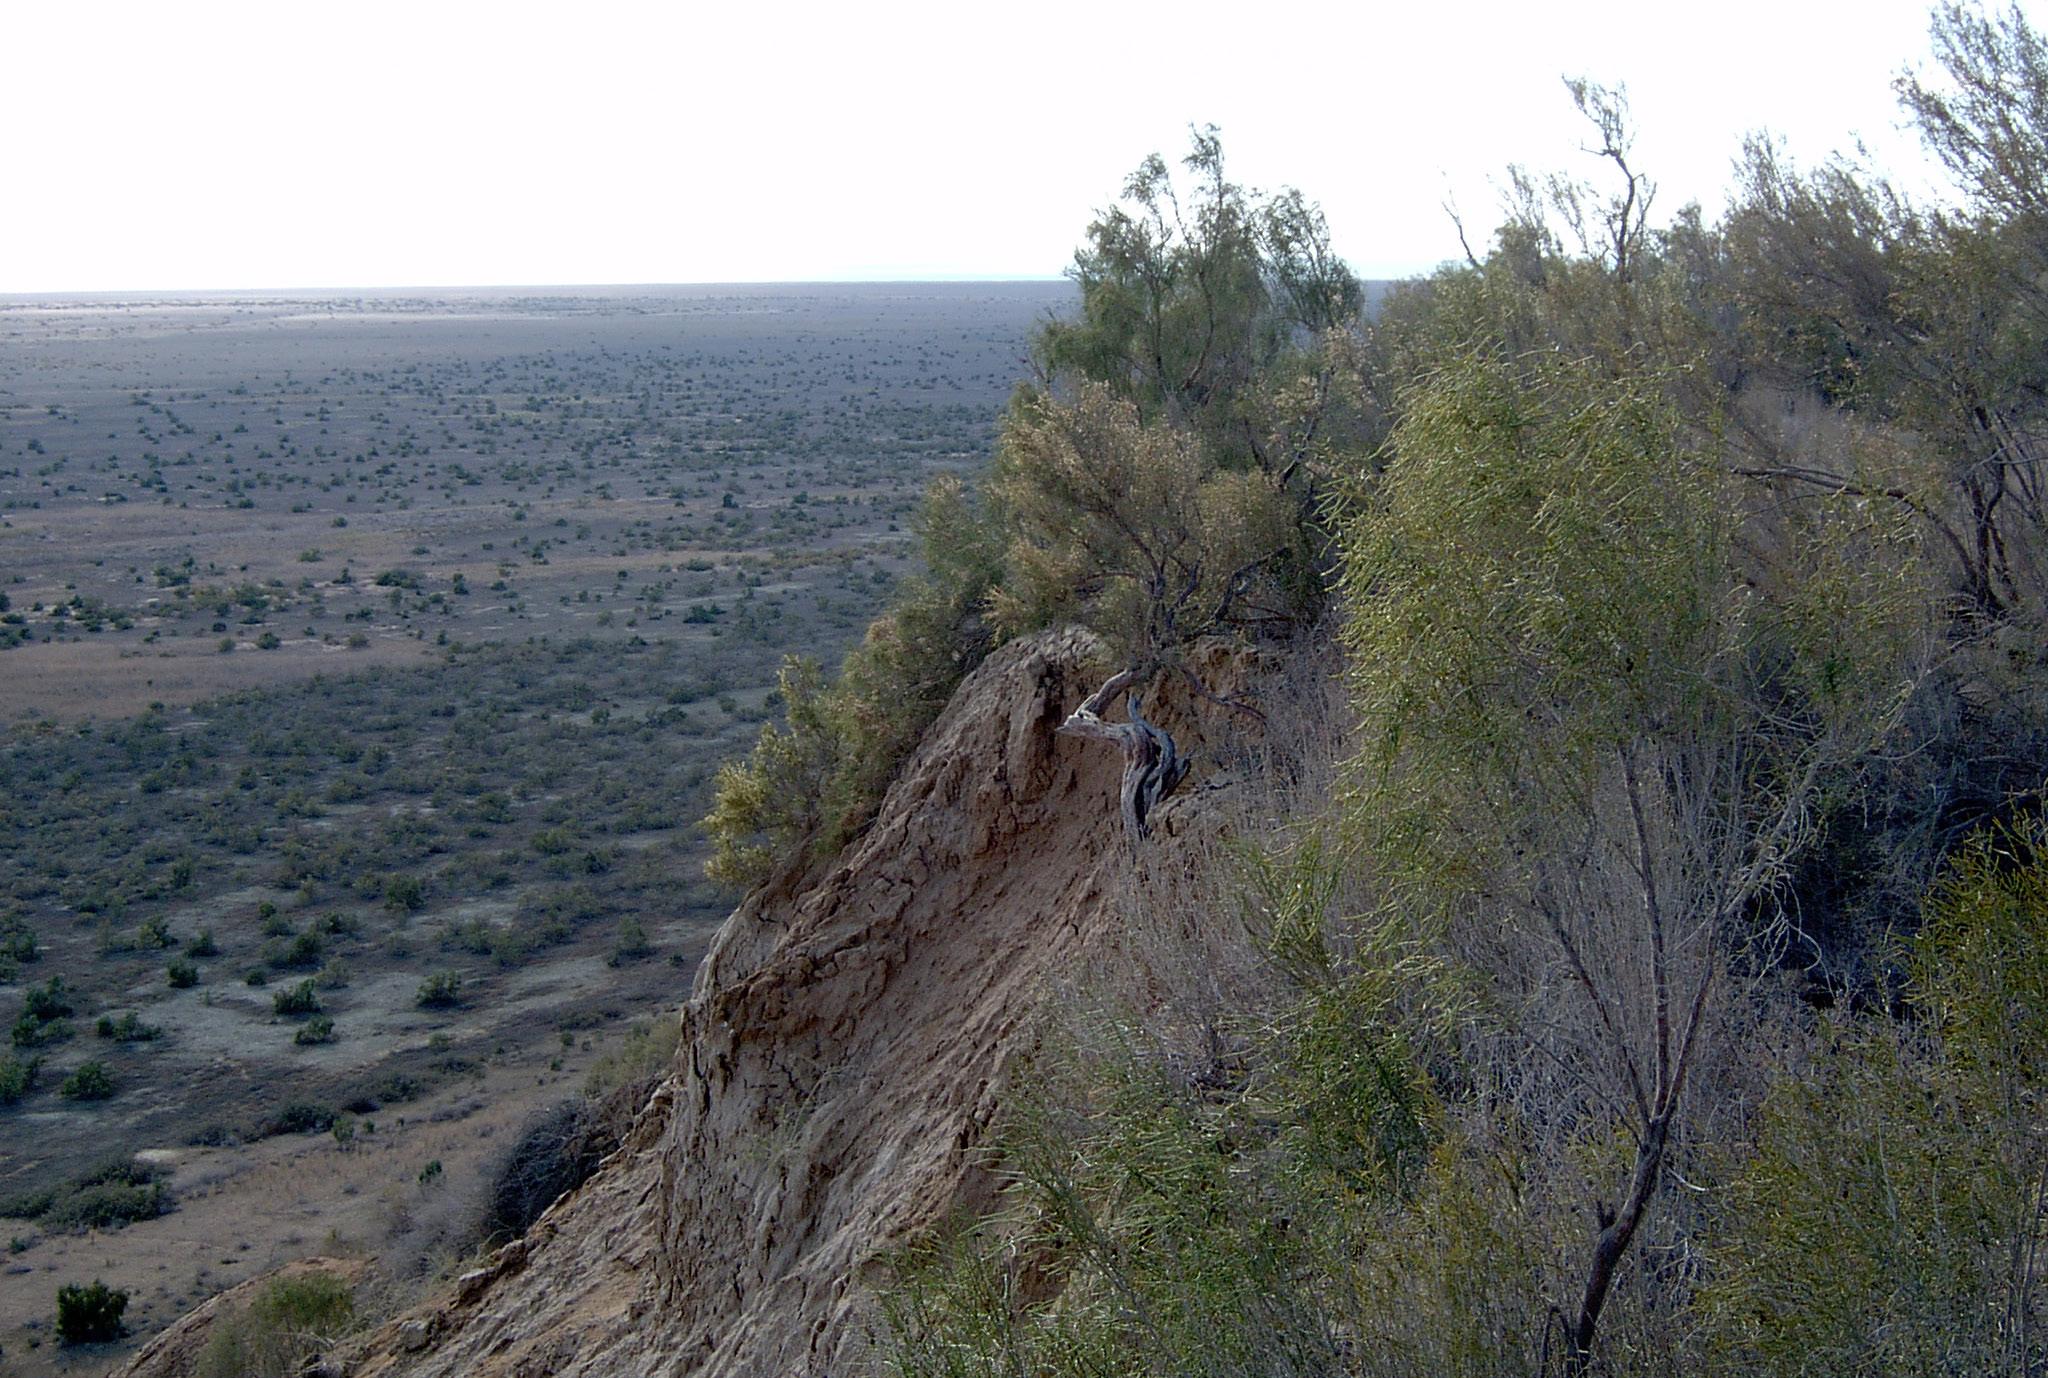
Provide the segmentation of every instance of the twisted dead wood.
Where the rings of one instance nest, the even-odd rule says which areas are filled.
[[[1058,733],[1112,742],[1122,751],[1125,761],[1121,792],[1121,807],[1126,836],[1134,845],[1149,835],[1148,818],[1158,805],[1173,793],[1187,773],[1190,762],[1179,753],[1169,733],[1143,719],[1139,697],[1131,688],[1140,677],[1137,669],[1127,669],[1111,677],[1058,727]],[[1124,694],[1127,722],[1107,722],[1101,714],[1119,693]]]

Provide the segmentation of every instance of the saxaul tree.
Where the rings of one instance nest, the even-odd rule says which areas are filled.
[[[1529,1103],[1487,1111],[1527,1125],[1548,1120],[1563,1143],[1583,1147],[1627,1136],[1628,1168],[1586,1205],[1594,1226],[1573,1285],[1551,1303],[1561,1347],[1575,1373],[1593,1364],[1603,1315],[1686,1130],[1691,1082],[1713,1033],[1718,993],[1751,943],[1768,943],[1768,898],[1809,835],[1824,783],[1870,748],[1892,720],[1905,691],[1910,562],[1900,532],[1851,502],[1768,571],[1747,565],[1735,504],[1708,434],[1683,425],[1656,378],[1613,378],[1603,365],[1542,356],[1466,355],[1420,383],[1409,398],[1385,480],[1347,535],[1351,676],[1365,743],[1353,765],[1347,817],[1392,909],[1484,979],[1501,1039],[1475,1056],[1498,1060],[1501,1074],[1474,1084],[1541,1086]]]
[[[1333,451],[1357,446],[1366,423],[1348,382],[1346,342],[1362,301],[1358,282],[1332,250],[1320,210],[1295,190],[1264,197],[1229,180],[1217,131],[1195,130],[1184,192],[1156,154],[1127,179],[1121,203],[1098,214],[1072,269],[1083,299],[1075,319],[1048,323],[1036,341],[1037,380],[1018,396],[1006,421],[988,497],[1007,539],[1006,574],[992,602],[999,625],[1013,632],[1064,620],[1083,622],[1106,637],[1121,663],[1061,731],[1114,744],[1125,754],[1122,817],[1133,841],[1146,835],[1148,814],[1184,779],[1188,762],[1166,730],[1145,719],[1139,694],[1159,675],[1179,675],[1198,696],[1217,697],[1186,665],[1185,649],[1205,636],[1257,637],[1312,619],[1329,570],[1320,481]]]
[[[1287,623],[1298,614],[1274,573],[1297,539],[1295,506],[1282,486],[1263,471],[1228,471],[1212,467],[1192,432],[1166,422],[1145,423],[1138,408],[1090,382],[1071,403],[1044,396],[1023,405],[1011,417],[991,491],[1012,533],[1008,575],[994,598],[998,622],[1016,628],[1079,619],[1103,635],[1123,663],[1062,727],[1066,734],[1111,742],[1125,754],[1121,812],[1133,842],[1147,835],[1147,817],[1184,779],[1188,764],[1167,731],[1144,720],[1138,693],[1162,672],[1180,675],[1199,696],[1215,697],[1187,665],[1182,652],[1205,635],[1245,635]],[[1121,697],[1126,721],[1113,723],[1107,716]]]

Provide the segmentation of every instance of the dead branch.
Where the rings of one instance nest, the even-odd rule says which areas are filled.
[[[1056,731],[1062,734],[1113,742],[1122,752],[1125,760],[1121,792],[1121,807],[1126,836],[1134,846],[1149,835],[1148,816],[1179,786],[1191,763],[1179,753],[1170,734],[1143,719],[1140,700],[1132,688],[1141,676],[1135,667],[1117,673],[1076,709]],[[1102,713],[1119,693],[1124,696],[1127,722],[1115,723],[1105,720]]]

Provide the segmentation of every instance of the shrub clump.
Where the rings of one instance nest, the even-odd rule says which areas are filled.
[[[80,1065],[60,1084],[59,1093],[63,1098],[79,1101],[97,1101],[111,1098],[117,1089],[112,1073],[104,1062],[93,1060]]]
[[[291,987],[274,993],[273,998],[274,1014],[287,1017],[319,1014],[322,1007],[315,990],[314,980],[308,978]]]
[[[67,1285],[60,1288],[57,1297],[56,1329],[60,1343],[70,1345],[103,1343],[119,1338],[123,1332],[122,1317],[129,1299],[129,1292],[110,1288],[96,1279],[90,1286]]]
[[[245,1309],[216,1323],[194,1369],[199,1378],[280,1378],[300,1372],[306,1360],[348,1332],[357,1320],[352,1289],[347,1281],[330,1273],[311,1272],[293,1277],[279,1277],[268,1282]]]
[[[33,1220],[47,1228],[77,1230],[118,1228],[134,1221],[152,1219],[168,1213],[176,1202],[161,1180],[161,1170],[125,1157],[110,1158],[61,1186],[23,1195],[0,1203],[0,1215]]]
[[[261,1125],[260,1137],[272,1137],[286,1134],[328,1132],[336,1117],[336,1111],[332,1108],[316,1102],[295,1101],[289,1103]]]
[[[12,1054],[0,1055],[0,1106],[13,1105],[25,1097],[35,1087],[40,1065],[36,1059],[24,1060]]]

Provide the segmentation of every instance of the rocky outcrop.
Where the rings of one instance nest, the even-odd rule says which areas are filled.
[[[762,891],[733,913],[703,963],[684,1011],[678,1065],[599,1173],[439,1300],[396,1319],[333,1358],[351,1374],[484,1378],[548,1375],[843,1375],[860,1366],[869,1283],[878,1257],[961,1206],[985,1203],[994,1187],[982,1146],[1003,1099],[1005,1070],[1029,1043],[1046,995],[1087,969],[1122,968],[1120,911],[1135,865],[1152,873],[1193,855],[1213,823],[1200,776],[1161,809],[1142,859],[1125,842],[1118,809],[1120,758],[1096,743],[1055,736],[1055,729],[1105,672],[1098,646],[1075,631],[1006,646],[968,679],[888,794],[871,829],[827,871]],[[1195,708],[1167,684],[1147,706],[1202,758],[1203,729],[1221,726],[1221,710]],[[1227,688],[1234,662],[1207,666],[1210,684]]]

